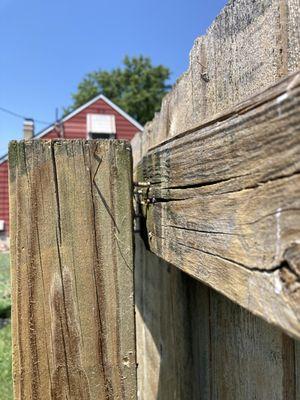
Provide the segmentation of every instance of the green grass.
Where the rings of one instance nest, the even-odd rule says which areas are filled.
[[[11,328],[10,324],[9,324],[0,329],[0,400],[12,400],[12,386],[11,363]],[[8,254],[0,254],[0,318],[9,318],[11,309],[10,281],[9,258]]]
[[[0,329],[0,400],[13,400],[12,393],[12,385],[11,362],[11,324],[4,326],[4,328]]]
[[[10,317],[11,305],[11,298],[10,279],[9,254],[1,254],[0,252],[0,318],[8,318]]]

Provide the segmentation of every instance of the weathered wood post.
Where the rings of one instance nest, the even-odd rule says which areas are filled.
[[[126,143],[118,141],[76,141],[31,141],[11,142],[9,152],[10,174],[11,234],[11,253],[13,308],[12,322],[13,330],[13,367],[15,400],[80,399],[84,400],[117,399],[136,399],[136,372],[133,286],[132,189],[131,147]]]

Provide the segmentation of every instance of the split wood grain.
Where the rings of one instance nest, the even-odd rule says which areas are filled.
[[[136,399],[136,374],[133,283],[132,196],[131,148],[127,143],[118,141],[35,141],[11,142],[9,152],[10,173],[11,239],[13,362],[14,400],[79,399],[83,400],[106,399]]]
[[[146,193],[151,202],[144,210],[147,223],[147,231],[150,248],[159,256],[215,289],[255,314],[280,327],[293,336],[300,338],[300,177],[300,73],[295,73],[259,95],[241,104],[207,124],[169,140],[149,151],[137,168],[138,179],[151,182],[151,189]]]

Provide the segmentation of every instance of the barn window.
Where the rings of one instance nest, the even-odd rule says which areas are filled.
[[[116,133],[116,129],[115,116],[106,114],[87,114],[87,132],[88,138],[93,139],[106,139],[115,138]]]
[[[0,220],[0,230],[2,233],[5,229],[5,221],[4,220]]]

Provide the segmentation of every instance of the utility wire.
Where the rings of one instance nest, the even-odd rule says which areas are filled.
[[[24,119],[26,119],[29,118],[24,116],[7,109],[2,107],[0,107],[0,111],[4,112],[13,116],[17,118]],[[42,121],[43,120],[32,119],[36,122],[41,124],[50,125],[50,122]]]

